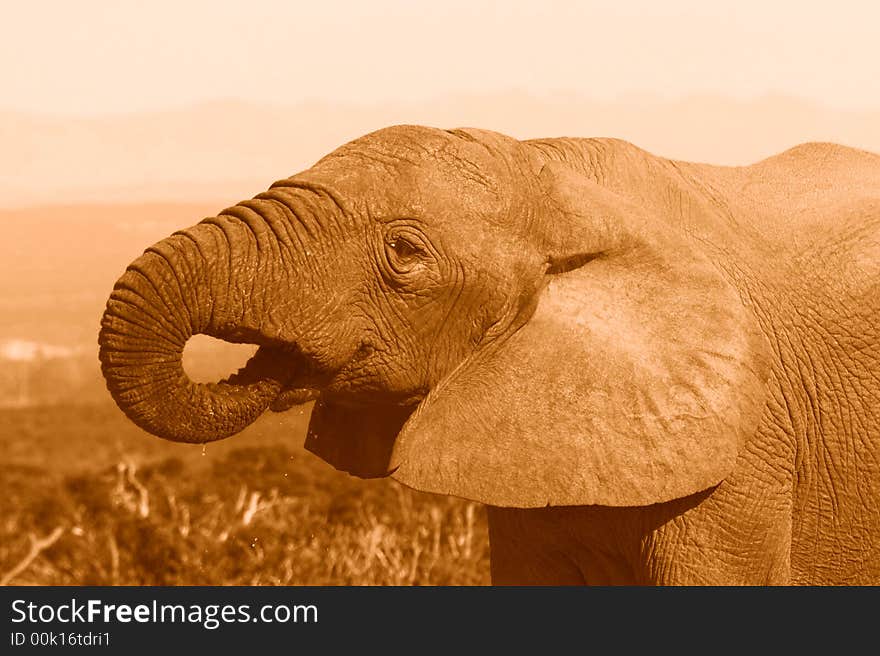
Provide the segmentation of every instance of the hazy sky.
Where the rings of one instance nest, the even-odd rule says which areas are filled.
[[[1,0],[4,19],[0,31],[0,108],[66,114],[89,115],[179,106],[217,98],[247,98],[257,102],[292,104],[305,99],[375,103],[463,93],[486,93],[516,89],[538,94],[570,93],[603,99],[633,92],[672,97],[707,92],[740,98],[774,94],[794,95],[844,109],[880,108],[880,3],[872,0],[821,2],[643,0],[591,2],[440,0],[429,2],[395,0],[335,1],[231,0],[76,0],[35,1]]]

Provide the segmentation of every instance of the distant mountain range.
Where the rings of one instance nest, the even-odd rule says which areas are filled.
[[[445,127],[468,126],[490,128],[521,138],[545,136],[612,136],[626,139],[650,151],[669,157],[724,164],[747,164],[805,141],[831,141],[880,152],[880,110],[857,112],[835,110],[793,98],[774,96],[746,101],[699,95],[677,100],[635,95],[608,102],[561,96],[542,98],[520,93],[481,96],[449,97],[430,102],[376,106],[363,106],[307,102],[291,107],[260,106],[239,101],[213,102],[179,110],[84,119],[35,115],[0,111],[0,141],[5,155],[0,159],[0,207],[90,202],[193,201],[210,200],[224,206],[262,191],[274,180],[286,177],[306,167],[337,146],[364,133],[392,124],[415,123]]]

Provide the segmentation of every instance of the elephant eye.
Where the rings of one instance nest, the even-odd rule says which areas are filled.
[[[402,237],[396,237],[391,239],[388,243],[389,248],[393,251],[398,258],[406,259],[414,257],[420,253],[420,249]]]
[[[389,264],[396,274],[407,274],[414,270],[422,261],[422,257],[425,253],[424,248],[414,239],[405,237],[399,234],[396,234],[389,237],[386,241],[386,257]]]
[[[412,281],[417,273],[433,270],[432,265],[435,261],[435,251],[425,235],[409,222],[399,221],[397,226],[391,226],[382,238],[380,255],[383,269],[396,283],[404,284]]]

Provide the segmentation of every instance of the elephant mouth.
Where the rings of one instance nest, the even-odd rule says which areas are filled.
[[[300,352],[296,345],[261,345],[255,354],[239,371],[225,379],[219,384],[248,385],[255,383],[269,383],[277,392],[268,404],[268,409],[274,412],[284,412],[295,406],[302,405],[315,400],[320,396],[321,385],[319,380],[320,376],[312,362]]]
[[[290,386],[282,389],[274,400],[269,404],[269,410],[277,413],[286,411],[295,406],[302,405],[315,400],[320,396],[320,390],[316,388],[312,388],[295,386]]]

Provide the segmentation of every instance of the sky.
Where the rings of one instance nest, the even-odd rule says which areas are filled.
[[[178,0],[69,0],[40,1],[0,0],[4,18],[0,31],[0,109],[72,116],[96,116],[180,107],[218,99],[242,99],[256,103],[288,105],[310,100],[369,104],[518,90],[541,96],[573,95],[604,100],[642,94],[668,99],[708,93],[742,100],[774,95],[793,96],[838,109],[859,110],[880,108],[880,3],[869,0],[814,3],[759,0],[716,2],[683,0],[602,2],[447,0],[428,2],[396,0],[351,1],[215,0],[209,2]]]

